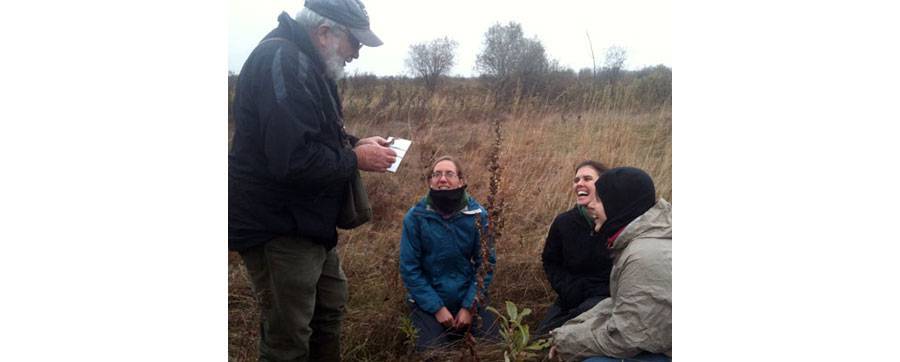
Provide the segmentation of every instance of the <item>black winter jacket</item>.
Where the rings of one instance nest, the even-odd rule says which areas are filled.
[[[357,168],[357,159],[354,152],[343,144],[342,127],[338,120],[343,118],[336,82],[325,77],[324,64],[304,30],[285,12],[278,17],[279,26],[268,34],[263,40],[276,37],[291,40],[261,42],[247,59],[240,72],[233,101],[234,136],[228,160],[229,198],[229,249],[239,251],[261,244],[277,236],[295,236],[309,238],[331,250],[337,243],[336,221],[340,203],[350,177]],[[349,137],[350,143],[355,145],[357,138]]]
[[[592,229],[585,217],[581,215],[576,205],[573,209],[559,214],[551,225],[542,254],[543,266],[552,287],[559,295],[557,302],[563,310],[576,307],[589,297],[598,296],[610,297],[609,280],[612,263],[606,244]]]

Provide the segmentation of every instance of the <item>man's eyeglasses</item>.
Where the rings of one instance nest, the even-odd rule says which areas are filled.
[[[430,175],[432,179],[437,180],[439,180],[442,176],[447,178],[448,179],[452,179],[458,176],[453,172],[442,173],[440,172],[435,172]]]
[[[342,29],[337,29],[344,33],[347,37],[348,42],[351,46],[351,48],[356,49],[354,50],[358,51],[362,48],[363,44],[352,35],[348,30]]]

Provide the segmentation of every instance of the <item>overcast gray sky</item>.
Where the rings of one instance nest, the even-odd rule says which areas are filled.
[[[405,73],[404,60],[411,44],[428,41],[445,35],[459,42],[456,65],[450,74],[468,76],[477,74],[474,69],[476,55],[480,52],[485,31],[496,22],[505,24],[512,20],[522,24],[526,37],[538,37],[545,47],[549,58],[559,60],[562,65],[576,70],[592,66],[591,51],[585,32],[589,32],[598,66],[603,63],[603,49],[613,45],[623,46],[628,52],[627,68],[633,69],[660,64],[672,65],[672,3],[667,0],[565,0],[551,1],[475,0],[436,1],[432,0],[364,0],[372,23],[372,29],[386,44],[376,48],[362,47],[360,58],[347,65],[347,73],[370,73],[383,76]],[[273,0],[269,1],[229,0],[229,16],[228,69],[237,73],[257,42],[277,25],[277,16],[283,10],[293,16],[302,8],[303,0]]]

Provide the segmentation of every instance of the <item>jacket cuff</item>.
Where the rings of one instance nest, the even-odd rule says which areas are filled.
[[[586,328],[586,323],[571,325],[564,325],[551,331],[555,343],[557,352],[564,354],[566,358],[578,358],[583,359],[588,357],[580,355],[585,351],[590,350],[587,340],[591,338],[592,334],[590,328]]]
[[[426,312],[431,315],[433,315],[444,306],[442,305],[433,305],[429,304],[428,306],[422,305],[420,306],[422,310]]]
[[[412,299],[413,303],[416,304],[418,308],[430,314],[434,314],[444,306],[443,302],[436,294],[432,296],[426,295],[421,295],[417,296],[411,292],[408,297],[408,298]]]

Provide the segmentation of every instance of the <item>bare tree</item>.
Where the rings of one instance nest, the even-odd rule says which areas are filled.
[[[410,72],[418,76],[422,76],[426,86],[430,90],[435,89],[439,77],[448,74],[452,68],[455,62],[455,51],[459,44],[455,41],[445,36],[445,37],[432,40],[430,43],[419,43],[411,45],[405,63]]]
[[[531,78],[546,73],[549,69],[549,62],[544,48],[541,42],[537,38],[533,39],[523,39],[521,53],[518,54],[519,58],[515,64],[514,73],[524,78]]]
[[[604,70],[608,72],[613,80],[615,79],[621,71],[627,58],[627,53],[624,48],[616,45],[613,45],[606,49],[605,52]]]
[[[489,28],[485,35],[482,52],[477,56],[476,63],[477,69],[486,75],[497,78],[503,78],[509,76],[512,71],[515,56],[514,51],[521,47],[521,43],[524,38],[523,32],[520,24],[512,22],[507,26],[503,26],[498,23]]]
[[[592,42],[588,31],[586,31],[586,33],[588,40],[591,53],[592,62],[593,66],[591,69],[591,76],[595,76],[597,72],[596,59],[594,53]]]
[[[504,83],[511,81],[522,81],[523,91],[548,71],[549,63],[542,43],[536,38],[531,39],[525,38],[521,25],[513,21],[504,26],[498,23],[490,27],[485,34],[482,52],[477,56],[476,67],[482,74]]]

